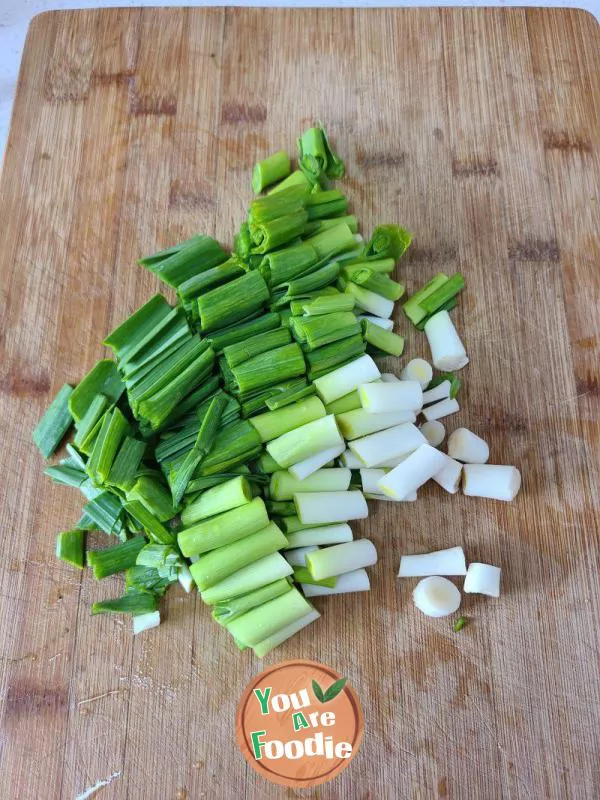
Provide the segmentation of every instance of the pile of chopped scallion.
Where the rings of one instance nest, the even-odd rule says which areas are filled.
[[[308,597],[370,589],[366,568],[378,558],[370,540],[354,540],[348,521],[368,516],[366,498],[414,500],[416,487],[442,471],[448,492],[459,487],[450,460],[428,444],[429,437],[413,424],[422,408],[436,438],[440,417],[459,409],[455,397],[461,382],[450,372],[468,362],[448,314],[464,284],[462,275],[438,275],[403,305],[408,318],[428,335],[438,376],[420,358],[408,363],[400,377],[381,375],[374,358],[403,354],[404,339],[392,331],[394,303],[404,295],[404,287],[390,276],[411,241],[411,234],[393,223],[377,227],[368,241],[363,240],[344,194],[328,182],[344,176],[344,164],[332,149],[322,126],[307,130],[298,141],[298,169],[293,171],[288,155],[281,151],[255,166],[252,183],[256,196],[229,252],[203,234],[139,261],[177,293],[175,305],[158,293],[104,339],[115,360],[101,360],[75,388],[65,384],[36,428],[33,439],[47,459],[72,426],[75,433],[64,458],[44,471],[55,482],[80,489],[86,499],[80,520],[57,539],[57,556],[81,569],[88,564],[97,580],[124,571],[124,595],[93,604],[92,613],[131,613],[135,634],[160,623],[159,602],[169,585],[178,581],[188,593],[195,584],[217,623],[228,629],[239,649],[252,648],[259,658],[319,617]],[[86,549],[86,531],[99,530],[116,538],[115,545],[102,550]],[[420,453],[417,466],[396,478],[396,467]]]

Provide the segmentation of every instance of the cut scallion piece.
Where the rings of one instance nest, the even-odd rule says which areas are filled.
[[[136,562],[137,566],[142,566],[157,569],[160,573],[163,568],[179,567],[181,563],[181,557],[175,548],[171,546],[162,544],[156,544],[147,544],[141,548],[137,556]]]
[[[311,183],[316,184],[320,182],[323,177],[338,179],[344,176],[345,170],[344,163],[332,150],[325,130],[320,126],[307,129],[297,141],[298,151],[298,161],[301,168]]]
[[[294,567],[294,580],[298,583],[313,585],[324,586],[331,589],[335,588],[337,580],[335,576],[320,580],[313,578],[307,567]]]
[[[426,318],[428,315],[421,306],[422,302],[441,287],[449,280],[447,275],[443,273],[439,273],[406,301],[403,305],[403,309],[407,317],[416,325]]]
[[[147,541],[142,537],[134,537],[114,547],[97,551],[87,551],[87,562],[93,571],[94,577],[98,580],[128,569],[135,566],[138,554],[145,545]]]
[[[248,646],[254,646],[283,627],[306,615],[311,611],[312,607],[296,589],[292,590],[247,612],[236,619],[229,622],[226,627],[235,639]]]
[[[264,197],[256,198],[251,202],[248,217],[249,225],[259,225],[270,222],[279,218],[305,212],[306,199],[310,193],[307,186],[295,185],[279,192],[276,197],[271,193]]]
[[[233,378],[233,387],[234,393],[246,394],[305,374],[306,366],[301,348],[295,343],[290,343],[269,352],[262,353],[239,364],[231,370]]]
[[[267,444],[267,450],[279,465],[283,468],[288,467],[326,449],[335,447],[343,443],[334,416],[330,415],[301,426],[273,440]]]
[[[275,523],[270,522],[265,528],[241,539],[202,555],[191,566],[191,573],[200,591],[203,591],[220,582],[232,574],[264,557],[274,553],[287,546],[287,539]]]
[[[203,477],[221,472],[227,472],[230,468],[252,459],[260,452],[261,448],[260,438],[254,427],[247,420],[241,420],[225,427],[218,433],[213,450],[201,463],[194,477]]]
[[[329,218],[343,215],[346,211],[348,206],[348,200],[341,191],[334,189],[315,192],[309,195],[306,200],[306,208],[310,221],[317,220],[324,218]]]
[[[442,308],[460,292],[464,289],[465,283],[464,278],[461,273],[456,273],[434,291],[420,300],[419,305],[428,316],[435,313]]]
[[[450,388],[447,396],[453,399],[457,398],[461,385],[461,380],[455,375],[449,372],[445,372],[433,378],[427,386],[427,391],[434,390],[442,384],[447,381],[450,383]],[[445,399],[442,397],[438,397],[434,399]]]
[[[321,549],[308,554],[306,560],[309,571],[316,580],[322,580],[333,576],[342,574],[374,565],[377,561],[377,552],[372,542],[367,539],[361,539]]]
[[[32,439],[45,458],[49,457],[56,450],[73,421],[72,414],[70,410],[70,399],[74,391],[72,386],[65,384],[60,390],[34,429]]]
[[[416,419],[416,412],[402,409],[397,411],[374,413],[361,409],[357,409],[336,415],[336,419],[341,432],[345,439],[349,441],[385,430],[403,423],[414,423]]]
[[[309,378],[313,381],[348,363],[355,360],[365,352],[366,345],[361,334],[356,334],[335,342],[320,347],[306,354],[306,360],[309,366]]]
[[[306,242],[296,245],[287,247],[265,255],[262,260],[259,269],[268,284],[275,289],[286,284],[290,281],[311,271],[317,266],[318,256],[315,248]]]
[[[350,485],[351,475],[350,469],[340,468],[318,469],[308,477],[302,480],[297,480],[287,471],[278,471],[272,474],[269,487],[271,497],[275,500],[293,500],[294,494],[298,492],[319,492],[346,491]]]
[[[253,246],[251,252],[255,254],[263,254],[287,244],[301,236],[308,220],[308,214],[304,210],[261,223],[250,222],[250,230]]]
[[[80,422],[98,394],[102,394],[106,396],[111,404],[118,401],[124,390],[125,386],[114,362],[110,360],[100,360],[74,389],[70,395],[68,402],[70,412],[76,422]]]
[[[287,579],[282,578],[278,580],[254,590],[241,596],[222,602],[217,603],[213,608],[212,616],[219,624],[224,625],[240,616],[244,613],[273,599],[291,590],[292,586]]]
[[[341,293],[336,295],[318,297],[308,300],[297,300],[291,302],[292,314],[303,314],[304,316],[311,317],[339,312],[348,312],[353,310],[355,302],[353,296]]]
[[[371,356],[365,355],[346,365],[337,369],[314,381],[316,391],[326,405],[357,389],[360,385],[380,378],[381,374]]]
[[[397,301],[404,293],[404,286],[393,280],[386,274],[378,272],[366,267],[359,268],[350,266],[344,268],[343,273],[347,280],[352,282],[391,301]]]
[[[133,594],[128,594],[116,599],[93,603],[91,611],[92,615],[103,613],[125,613],[135,615],[147,614],[158,610],[158,599],[156,595],[146,592],[137,592]]]
[[[237,571],[219,583],[201,593],[202,600],[207,604],[211,605],[244,595],[293,574],[293,569],[280,553],[273,553]]]
[[[191,277],[178,287],[177,293],[183,304],[191,301],[207,291],[230,281],[245,274],[246,269],[242,261],[234,255],[222,263],[212,268]]]
[[[84,565],[85,531],[80,529],[74,529],[59,533],[56,540],[56,556],[63,561],[83,570]]]
[[[107,480],[108,484],[115,486],[123,491],[127,491],[134,483],[139,466],[146,450],[147,443],[127,436],[124,440],[118,453],[110,469]]]
[[[245,341],[236,343],[228,346],[223,350],[223,356],[226,360],[228,365],[232,368],[240,364],[257,355],[277,348],[289,343],[291,339],[290,331],[286,328],[280,328],[266,332],[250,338]]]
[[[313,608],[308,614],[281,628],[273,634],[263,640],[253,647],[253,651],[258,658],[262,658],[281,644],[315,621],[321,616],[319,612]],[[322,592],[336,591],[320,587],[314,587]]]
[[[387,331],[378,325],[368,320],[363,320],[362,325],[363,335],[366,342],[379,350],[394,356],[400,356],[404,349],[404,338],[390,331]]]
[[[331,492],[296,492],[293,497],[299,519],[305,524],[320,525],[325,525],[357,519],[362,519],[368,517],[368,506],[361,491],[333,491]]]
[[[370,583],[368,575],[365,569],[357,569],[337,576],[336,586],[332,589],[327,587],[310,584],[302,584],[301,587],[305,597],[309,598],[321,596],[325,596],[363,591],[369,591],[370,587]]]
[[[353,234],[356,234],[358,229],[358,222],[355,215],[346,215],[327,218],[311,221],[310,220],[305,229],[305,236],[311,236],[317,233],[322,232],[342,223],[348,225]]]
[[[115,408],[104,415],[102,425],[86,466],[87,473],[96,484],[101,485],[106,482],[117,453],[129,429],[129,424],[119,409]]]
[[[353,295],[355,299],[356,306],[373,315],[383,318],[390,318],[394,309],[394,302],[376,293],[366,289],[352,282],[348,282],[344,290]]]
[[[405,229],[396,225],[389,224],[376,227],[371,238],[365,248],[364,258],[367,260],[373,260],[393,258],[396,262],[403,255],[410,245],[412,238],[412,234]]]
[[[73,442],[76,447],[86,447],[90,440],[92,433],[108,407],[109,401],[106,396],[101,394],[96,395],[88,407],[83,417],[77,425]]]
[[[289,156],[285,151],[279,151],[266,159],[256,164],[253,171],[252,180],[252,188],[255,194],[259,194],[267,187],[285,178],[290,175],[291,167]]]
[[[315,394],[315,390],[312,384],[307,384],[306,380],[303,379],[296,382],[280,392],[271,396],[266,400],[266,404],[270,411],[274,411],[298,402],[307,398]]]
[[[140,475],[131,489],[127,492],[126,496],[128,502],[135,501],[139,501],[150,513],[154,515],[159,522],[164,522],[174,517],[177,510],[173,505],[171,495],[167,488],[157,479],[149,475]]]
[[[130,501],[125,504],[125,509],[138,527],[134,526],[133,530],[143,530],[148,536],[150,540],[156,543],[171,545],[176,541],[176,533],[166,528],[140,501]]]
[[[119,498],[108,491],[102,492],[83,506],[83,511],[84,515],[91,519],[95,526],[107,533],[118,535],[123,529],[121,518],[123,511],[123,506]]]
[[[304,349],[310,351],[322,346],[361,333],[361,328],[359,322],[351,311],[326,314],[312,317],[291,317],[290,326],[297,341],[302,345]]]
[[[305,190],[309,190],[312,187],[310,182],[301,170],[296,170],[278,184],[267,193],[270,195],[292,187],[299,186],[304,187]]]
[[[257,335],[280,327],[280,314],[273,312],[262,315],[255,319],[237,324],[217,331],[209,335],[208,338],[215,353],[221,353],[228,346],[236,343],[245,341],[250,338]]]
[[[315,250],[320,261],[323,261],[333,258],[338,255],[354,249],[356,245],[353,232],[346,223],[341,223],[331,228],[327,228],[312,236],[306,240]]]
[[[140,265],[144,266],[152,272],[167,285],[176,288],[196,274],[213,268],[227,259],[227,255],[215,240],[208,236],[196,236],[174,253],[157,261],[151,258],[140,259]]]
[[[201,494],[198,500],[186,507],[181,514],[182,524],[189,526],[199,521],[247,504],[253,500],[253,492],[247,479],[243,476],[238,476],[207,490]]]
[[[257,271],[252,271],[243,276],[210,291],[198,298],[198,305],[201,327],[204,332],[211,332],[240,321],[246,317],[262,308],[269,299],[269,290],[261,274]]]
[[[257,497],[250,502],[203,521],[178,533],[179,546],[184,556],[198,555],[231,543],[260,530],[268,525],[269,521],[263,499]]]
[[[327,413],[336,415],[357,409],[362,408],[361,400],[357,389],[324,406]]]
[[[275,411],[270,411],[251,419],[250,424],[257,430],[262,442],[268,442],[294,429],[326,416],[325,409],[322,402],[317,397],[313,396],[306,399]]]

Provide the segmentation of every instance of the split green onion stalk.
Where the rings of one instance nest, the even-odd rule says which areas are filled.
[[[113,357],[99,361],[77,386],[64,385],[34,430],[33,440],[46,459],[56,451],[71,428],[73,436],[64,457],[44,471],[54,482],[79,489],[84,497],[83,514],[72,528],[57,535],[56,553],[61,560],[81,569],[87,564],[98,581],[121,572],[126,578],[122,596],[95,603],[91,612],[132,614],[136,634],[160,623],[159,600],[174,582],[188,592],[194,584],[220,626],[228,630],[239,649],[252,648],[260,657],[320,616],[299,588],[308,585],[312,594],[349,591],[353,581],[338,576],[361,569],[360,589],[366,589],[364,567],[375,563],[374,547],[364,539],[355,541],[348,520],[366,517],[367,507],[356,473],[335,463],[347,448],[344,437],[355,439],[415,417],[412,413],[371,415],[362,407],[359,387],[382,378],[374,358],[402,354],[405,340],[390,329],[394,303],[404,295],[404,285],[391,277],[397,261],[411,244],[411,234],[396,224],[380,225],[365,242],[344,193],[329,182],[344,177],[345,167],[320,124],[300,135],[296,169],[285,150],[256,163],[252,176],[253,198],[230,253],[208,235],[197,235],[138,261],[174,292],[175,304],[157,293],[104,339]],[[452,304],[465,284],[461,276],[438,276],[403,303],[405,312],[417,327]],[[101,531],[115,539],[103,550],[88,532]],[[445,375],[453,398],[458,388],[455,377]]]

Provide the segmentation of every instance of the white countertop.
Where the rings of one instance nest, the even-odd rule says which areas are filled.
[[[237,2],[218,0],[211,2],[174,2],[155,0],[91,0],[80,2],[73,0],[0,0],[0,153],[4,153],[22,51],[29,22],[37,14],[48,10],[63,9],[138,6],[281,6],[316,7],[330,6],[359,7],[438,6],[534,6],[586,8],[600,20],[600,0],[550,0],[546,3],[533,0],[486,0],[445,2],[437,0],[423,0],[414,3],[395,0],[302,0],[241,0]]]

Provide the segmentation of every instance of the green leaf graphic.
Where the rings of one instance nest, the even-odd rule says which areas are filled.
[[[325,697],[323,691],[319,685],[316,680],[312,679],[312,685],[313,691],[317,699],[322,703],[326,702]]]
[[[333,683],[326,691],[324,695],[324,702],[328,702],[334,699],[343,689],[347,681],[347,678],[341,678]]]

